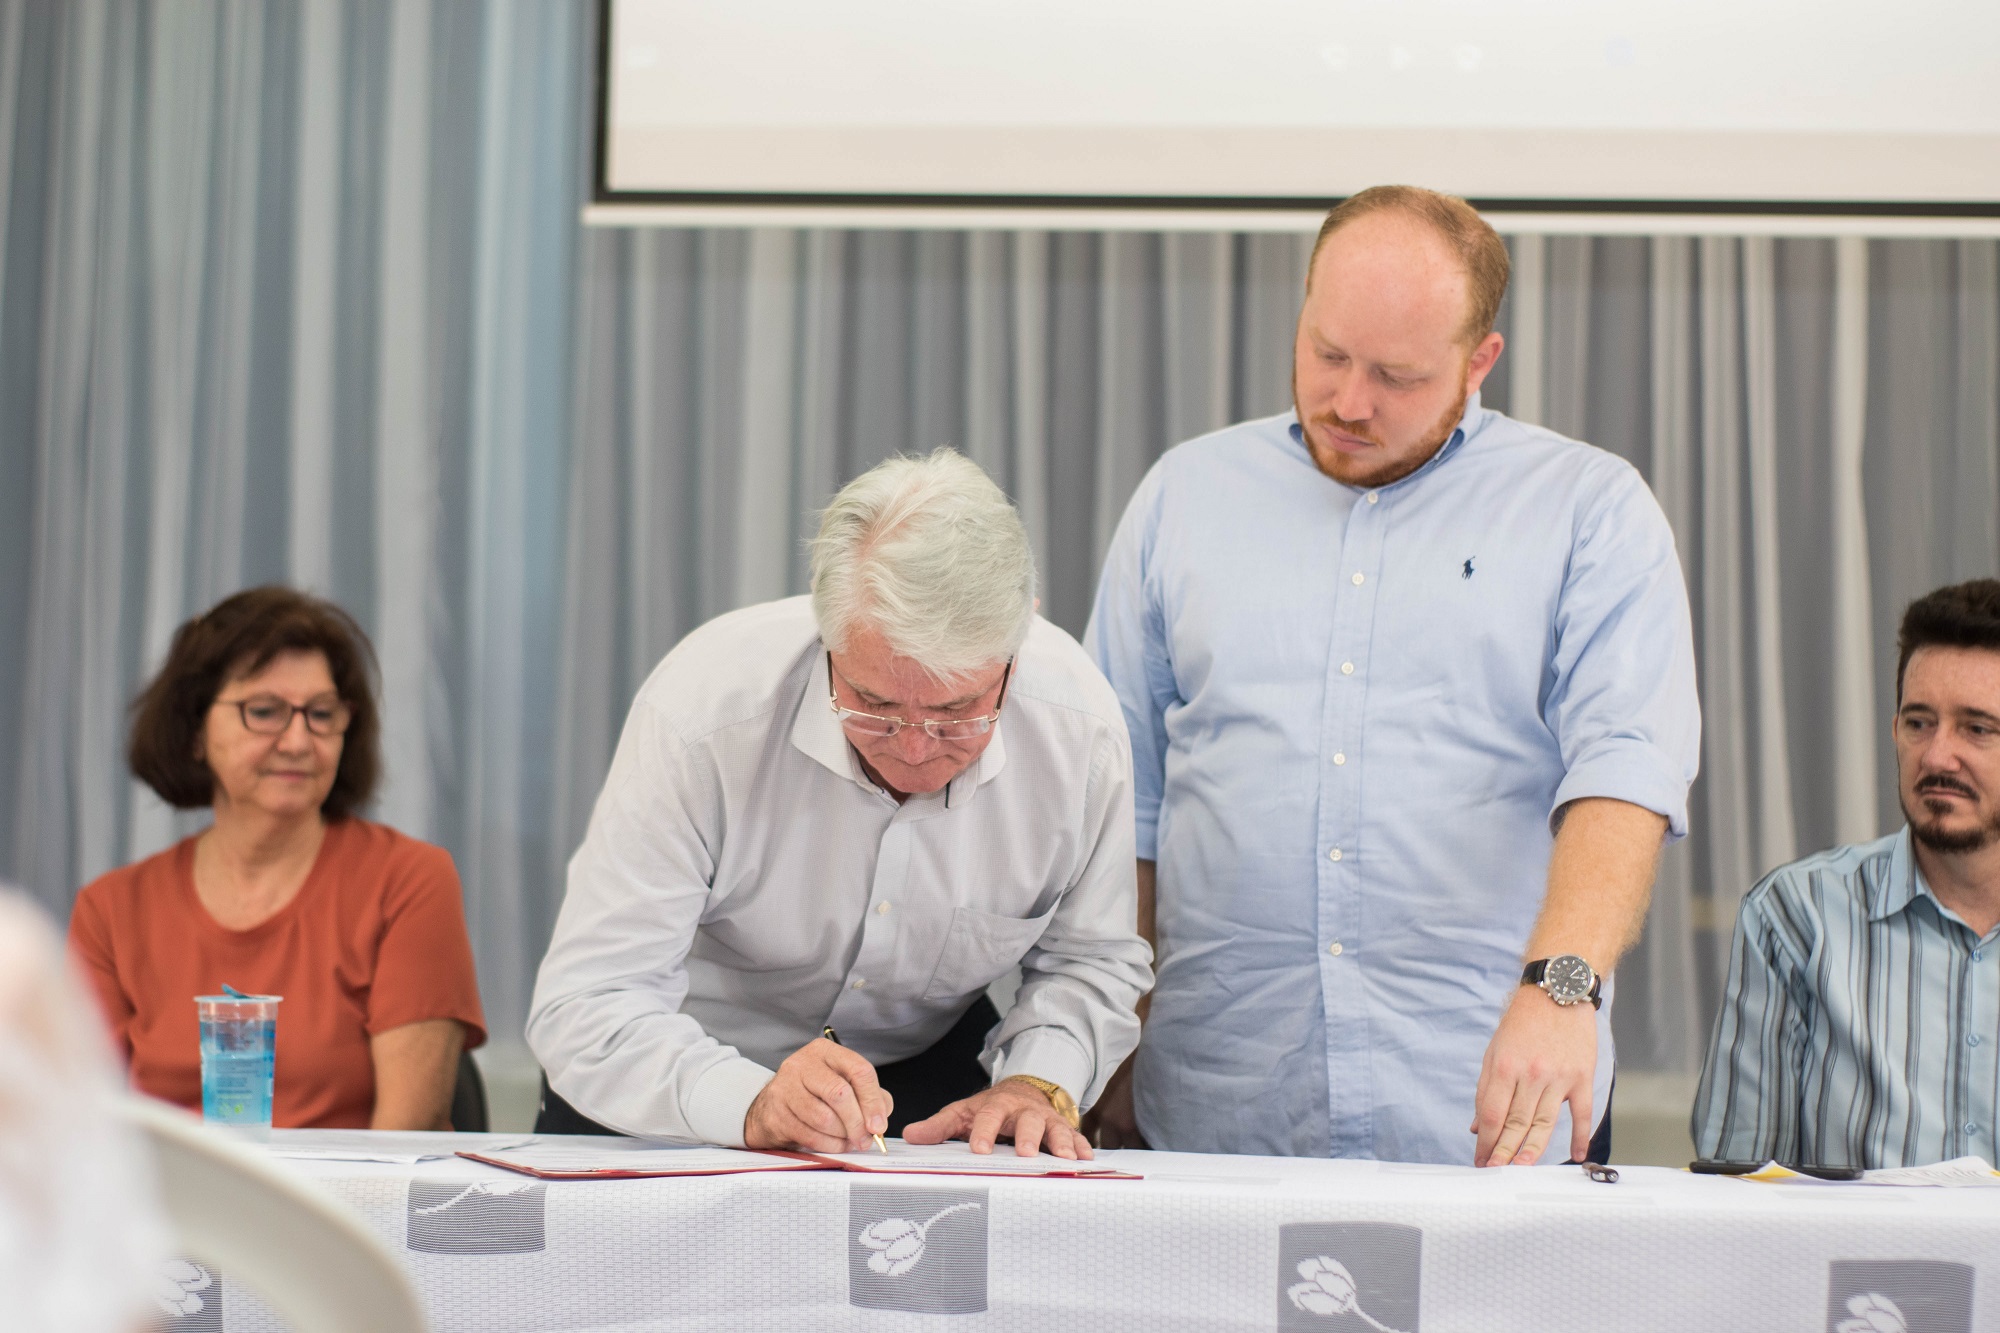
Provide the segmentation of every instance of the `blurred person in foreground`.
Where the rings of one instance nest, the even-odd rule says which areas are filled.
[[[446,1130],[460,1054],[485,1037],[456,869],[446,851],[359,817],[379,778],[379,747],[371,646],[353,618],[326,601],[280,586],[237,593],[178,629],[163,667],[134,703],[128,758],[134,774],[177,809],[213,807],[211,827],[143,861],[109,872],[83,889],[71,914],[70,945],[95,985],[138,1089],[196,1111],[201,1108],[201,1067],[194,996],[222,993],[223,986],[284,997],[278,1016],[273,1122],[276,1126]]]
[[[29,903],[12,890],[0,888],[0,1327],[50,1333],[125,1333],[147,1326],[144,1318],[164,1280],[170,1235],[158,1210],[150,1162],[136,1134],[119,1120],[113,1104],[119,1093],[117,1068],[91,998],[64,966],[55,932]]]
[[[1900,627],[1896,706],[1891,723],[1904,828],[1873,842],[1834,848],[1774,870],[1743,899],[1736,924],[1729,975],[1691,1120],[1695,1145],[1704,1158],[1867,1168],[1925,1165],[1969,1155],[2000,1160],[2000,798],[2000,581],[1982,579],[1936,590],[1908,606]]]
[[[1018,1154],[1091,1155],[1075,1123],[1136,1040],[1135,1004],[1150,982],[1148,947],[1136,934],[1129,743],[1115,697],[1076,642],[1035,613],[1035,574],[1026,534],[1010,501],[973,462],[942,449],[924,458],[893,458],[847,485],[825,510],[811,551],[812,593],[727,613],[685,637],[641,686],[592,817],[539,978],[527,1033],[557,1100],[616,1132],[753,1147],[857,1151],[885,1131],[919,1144],[964,1137],[977,1153],[1010,1136]],[[1018,963],[1024,980],[1003,1023],[984,992]]]
[[[1463,199],[1397,185],[1359,193],[1328,214],[1312,252],[1295,335],[1292,411],[1204,436],[1167,451],[1138,487],[1112,540],[1086,641],[1123,701],[1134,747],[1142,923],[1158,949],[1158,979],[1136,1061],[1103,1100],[1104,1142],[1181,1150],[1503,1165],[1608,1153],[1611,972],[1642,926],[1663,838],[1682,836],[1699,745],[1688,601],[1671,531],[1642,477],[1620,457],[1481,406],[1479,390],[1504,347],[1493,325],[1510,273],[1504,243]]]

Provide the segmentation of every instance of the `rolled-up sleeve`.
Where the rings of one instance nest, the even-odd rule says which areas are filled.
[[[774,1073],[712,1037],[681,1009],[689,990],[685,962],[710,891],[723,820],[716,783],[703,752],[685,745],[664,718],[642,698],[632,709],[584,841],[569,865],[567,893],[540,970],[526,1035],[554,1090],[587,1116],[622,1132],[658,1138],[741,1146],[746,1111]]]
[[[1137,890],[1133,832],[1132,761],[1126,738],[1104,725],[1094,741],[1083,818],[1085,854],[1078,874],[1065,890],[1044,934],[1022,959],[1023,980],[1012,1009],[990,1037],[984,1062],[995,1079],[1026,1073],[1061,1085],[1085,1108],[1094,1103],[1113,1074],[1138,1043],[1140,1028],[1135,1006],[1152,984],[1151,949],[1136,931]]]
[[[1598,505],[1584,514],[1556,615],[1553,679],[1543,714],[1560,747],[1565,770],[1549,815],[1570,801],[1588,797],[1615,798],[1653,811],[1668,819],[1670,840],[1686,836],[1687,794],[1699,763],[1700,724],[1687,593],[1672,534],[1658,505],[1636,473],[1620,462]]]
[[[1083,645],[1116,691],[1131,744],[1135,850],[1138,859],[1157,860],[1157,823],[1164,795],[1168,738],[1164,716],[1176,689],[1160,606],[1147,577],[1148,556],[1155,536],[1164,484],[1163,464],[1155,464],[1131,499],[1111,541]]]

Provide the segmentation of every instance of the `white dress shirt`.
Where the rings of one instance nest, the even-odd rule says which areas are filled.
[[[995,1078],[1028,1073],[1057,1083],[1088,1106],[1139,1038],[1134,1005],[1151,983],[1149,948],[1137,933],[1131,753],[1118,699],[1074,639],[1038,617],[1014,663],[1001,719],[982,757],[941,791],[897,802],[867,778],[829,705],[827,661],[808,598],[799,597],[728,613],[690,634],[659,665],[637,695],[583,844],[570,863],[567,893],[537,985],[526,1034],[554,1089],[586,1115],[616,1130],[655,1137],[740,1145],[746,1112],[782,1060],[833,1024],[844,1043],[878,1065],[918,1054],[937,1042],[987,986],[1019,963],[1025,974],[1014,1006],[988,1040],[983,1061]]]

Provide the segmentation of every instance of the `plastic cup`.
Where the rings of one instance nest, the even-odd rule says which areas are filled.
[[[253,1137],[267,1138],[271,1128],[277,1008],[282,996],[197,996],[196,1001],[199,1021],[204,1122],[232,1127]]]

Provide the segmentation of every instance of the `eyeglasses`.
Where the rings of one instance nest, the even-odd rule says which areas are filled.
[[[838,703],[833,684],[835,673],[828,653],[829,705],[840,724],[858,734],[881,738],[894,737],[905,727],[920,726],[931,738],[941,741],[959,741],[971,739],[991,731],[1000,716],[1011,675],[1012,658],[1005,667],[993,713],[984,716],[959,719],[924,719],[914,722],[898,717],[877,715],[846,708]]]
[[[258,695],[239,700],[218,700],[211,707],[232,706],[236,708],[246,729],[256,734],[281,735],[288,729],[294,714],[304,714],[308,731],[317,736],[334,736],[344,734],[352,719],[352,708],[339,699],[315,699],[304,705],[295,705],[274,695]]]

